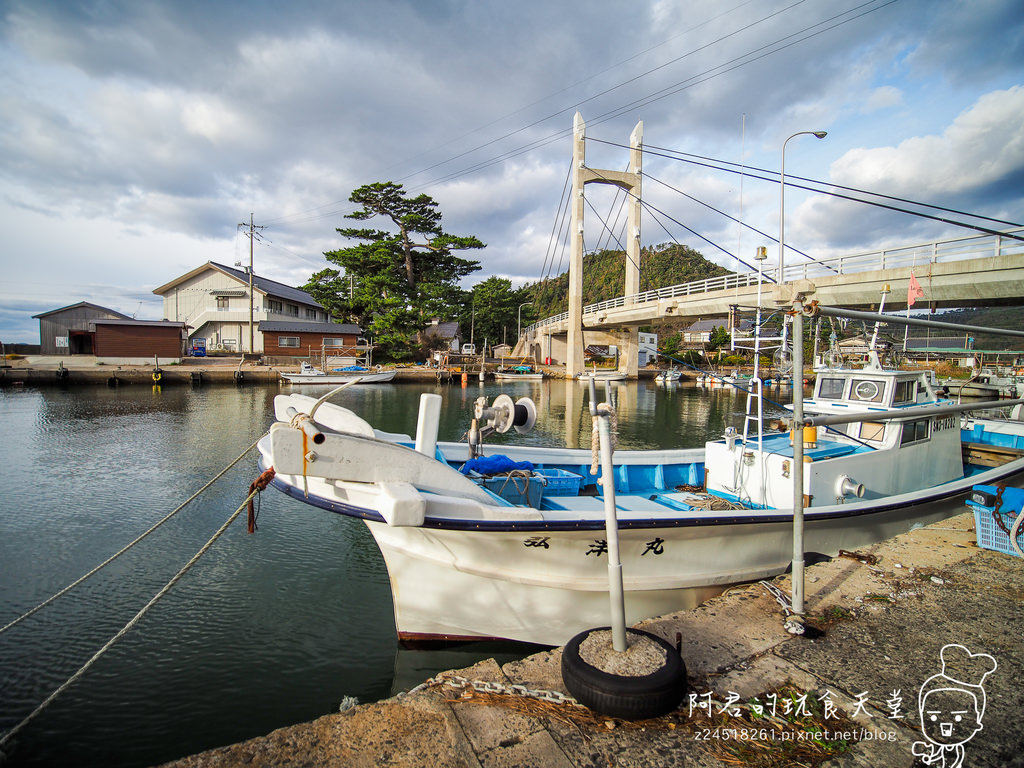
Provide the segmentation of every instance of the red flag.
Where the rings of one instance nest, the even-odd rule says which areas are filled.
[[[908,286],[907,302],[908,308],[914,305],[916,299],[924,297],[924,292],[913,273],[911,273],[909,287]]]

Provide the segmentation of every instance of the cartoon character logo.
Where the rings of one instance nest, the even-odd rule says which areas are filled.
[[[986,705],[986,696],[982,685],[985,678],[996,669],[997,664],[993,656],[982,653],[973,655],[967,647],[957,644],[948,644],[939,651],[943,671],[927,679],[920,689],[918,701],[920,718],[923,734],[927,740],[913,743],[912,752],[927,765],[939,768],[960,768],[964,765],[965,744],[983,729],[982,720]]]

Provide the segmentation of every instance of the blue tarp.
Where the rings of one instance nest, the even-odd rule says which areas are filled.
[[[533,471],[533,464],[527,461],[517,462],[504,455],[492,455],[469,460],[461,467],[460,473],[467,474],[473,471],[483,475],[491,475],[518,470]]]

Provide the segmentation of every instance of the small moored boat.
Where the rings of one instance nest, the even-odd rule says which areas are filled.
[[[354,382],[360,384],[391,382],[395,376],[395,370],[385,370],[380,366],[373,370],[358,366],[351,366],[326,372],[303,360],[299,373],[281,373],[281,378],[293,385],[302,384],[330,385]]]

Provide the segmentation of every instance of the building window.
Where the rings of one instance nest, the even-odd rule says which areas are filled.
[[[311,320],[317,320],[317,311],[314,309],[310,309],[308,307],[305,311],[305,318]]]
[[[216,307],[218,311],[227,311],[229,308],[229,298],[225,296],[217,296],[216,299]]]
[[[324,337],[322,340],[323,346],[326,348],[341,348],[345,346],[345,342],[343,338],[332,338]]]
[[[300,348],[300,337],[283,336],[278,337],[278,346],[284,348]]]
[[[282,302],[275,300],[268,300],[267,303],[268,312],[281,313],[283,308]]]
[[[297,305],[288,304],[286,310],[286,314],[296,317],[300,316],[299,315],[299,309]]]

